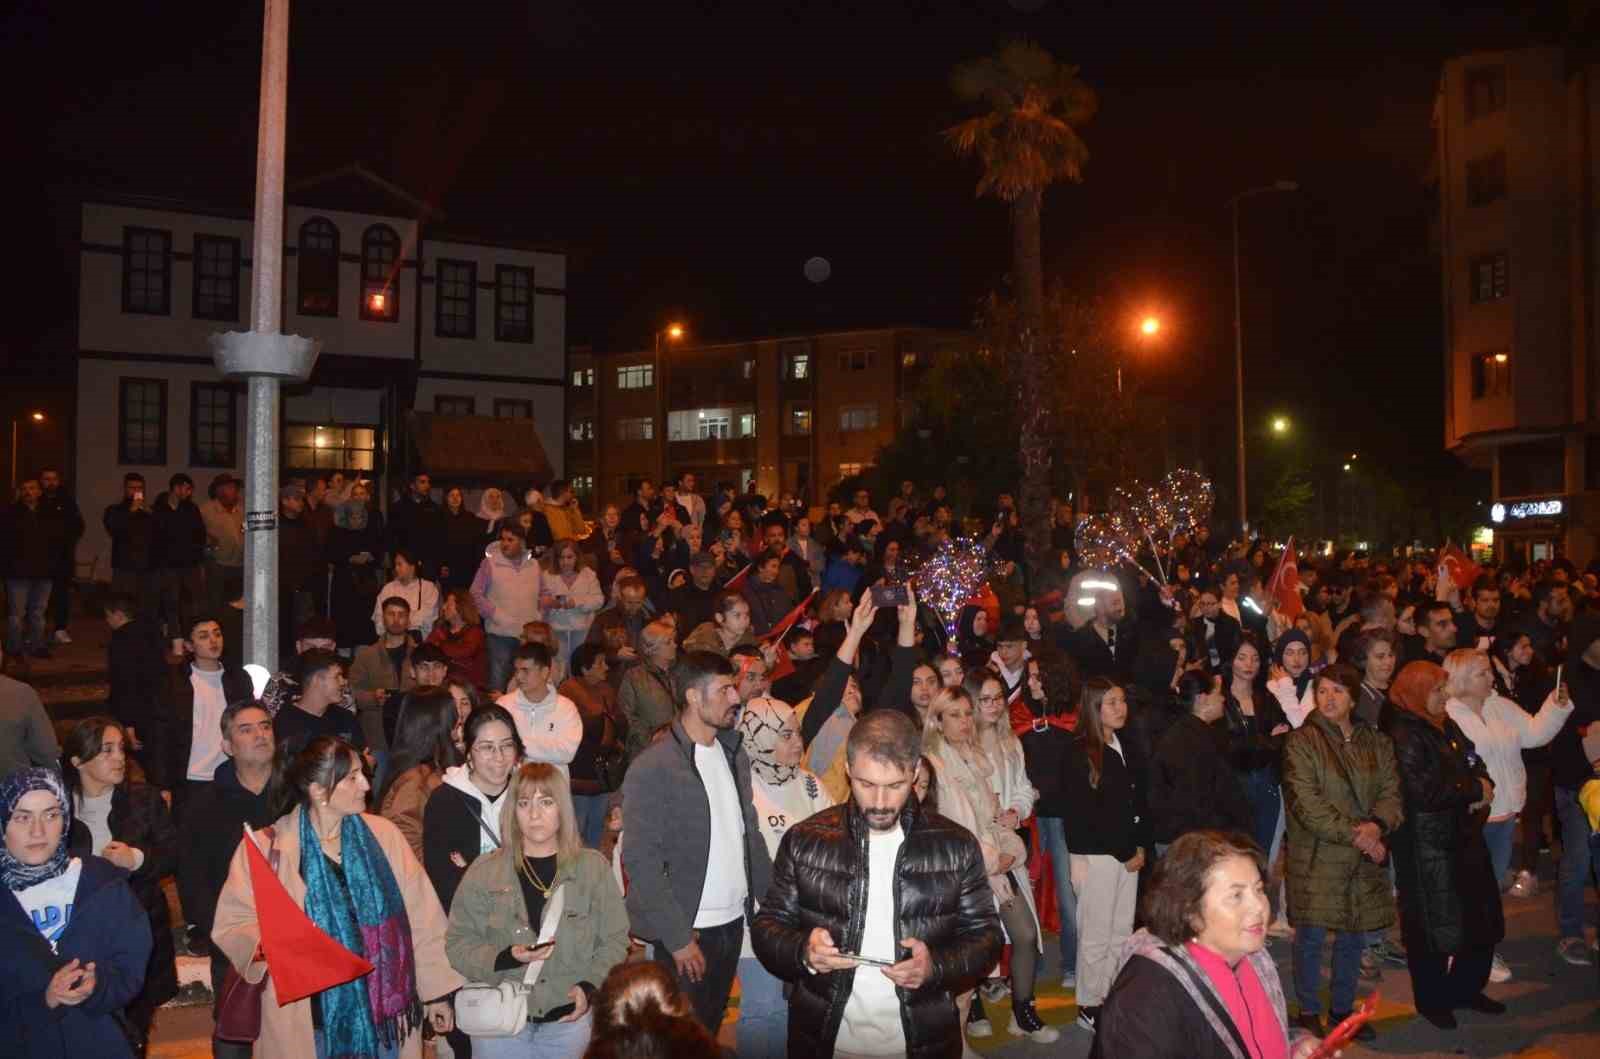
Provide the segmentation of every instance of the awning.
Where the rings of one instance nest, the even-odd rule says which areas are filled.
[[[553,478],[553,470],[541,443],[533,420],[529,418],[502,418],[482,416],[450,416],[410,411],[407,417],[408,425],[419,459],[415,466],[436,478],[529,479],[543,483]]]

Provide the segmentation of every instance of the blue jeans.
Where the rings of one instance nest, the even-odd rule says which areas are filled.
[[[1487,844],[1497,885],[1503,887],[1510,868],[1518,822],[1514,817],[1503,821],[1486,822],[1484,826],[1484,837]]]
[[[1055,881],[1058,911],[1061,922],[1060,944],[1062,973],[1076,973],[1078,941],[1076,931],[1077,898],[1070,882],[1069,853],[1065,837],[1063,820],[1058,817],[1036,816],[1042,851],[1050,858]]]
[[[604,826],[605,819],[611,798],[610,794],[596,794],[594,795],[573,795],[573,803],[579,832],[584,846],[593,849],[598,849]]]
[[[1320,990],[1322,951],[1327,929],[1318,926],[1297,925],[1292,948],[1294,983],[1300,1014],[1321,1014]],[[1369,936],[1361,932],[1334,932],[1332,972],[1330,987],[1330,1011],[1343,1014],[1353,1011],[1362,951]]]
[[[592,1017],[587,1012],[584,1017],[574,1022],[527,1023],[519,1034],[502,1038],[476,1037],[472,1039],[472,1052],[474,1059],[574,1059],[583,1055],[589,1045],[592,1027]]]
[[[1591,879],[1590,830],[1586,814],[1578,802],[1576,789],[1557,785],[1554,792],[1555,810],[1561,831],[1562,851],[1559,868],[1557,901],[1559,933],[1562,938],[1584,936],[1583,921],[1585,890]]]
[[[1252,819],[1251,836],[1264,852],[1272,849],[1280,814],[1282,798],[1274,770],[1269,767],[1254,770],[1242,775],[1244,788]]]
[[[490,701],[505,691],[513,670],[514,656],[521,643],[517,637],[502,636],[493,634],[485,634],[488,659],[488,674]]]
[[[738,977],[740,988],[740,1004],[736,1028],[737,1054],[741,1059],[784,1059],[787,1054],[787,1035],[788,1005],[783,993],[783,982],[769,973],[756,957],[740,958],[738,966]]]
[[[45,647],[45,613],[51,593],[51,580],[47,578],[8,578],[6,582],[8,601],[6,652],[13,655],[21,655],[26,651]],[[26,637],[24,633],[24,616],[26,620]]]

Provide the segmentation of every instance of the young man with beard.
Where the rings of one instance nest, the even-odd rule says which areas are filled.
[[[680,712],[667,733],[642,751],[628,770],[623,787],[624,868],[630,879],[626,900],[633,934],[655,944],[655,959],[676,977],[701,1023],[713,1033],[721,1025],[739,960],[746,922],[752,917],[754,896],[767,890],[772,867],[753,807],[750,760],[735,729],[740,703],[732,666],[726,658],[706,652],[687,652],[673,672]]]
[[[977,841],[967,830],[932,812],[924,812],[912,796],[922,747],[914,722],[896,710],[875,710],[863,715],[851,731],[846,749],[851,799],[794,825],[785,835],[751,935],[756,954],[770,973],[791,983],[788,1047],[790,1055],[853,1056],[958,1055],[964,1049],[955,996],[971,987],[998,960],[1003,939]]]

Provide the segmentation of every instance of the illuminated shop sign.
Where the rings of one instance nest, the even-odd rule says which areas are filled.
[[[1497,525],[1535,519],[1559,518],[1566,514],[1565,499],[1560,497],[1493,503],[1489,512],[1491,521]]]

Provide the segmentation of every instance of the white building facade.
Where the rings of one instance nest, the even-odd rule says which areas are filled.
[[[280,419],[282,481],[339,471],[374,481],[373,496],[388,498],[429,461],[412,443],[413,415],[478,416],[485,435],[507,433],[494,420],[516,419],[536,432],[538,478],[560,476],[563,450],[566,256],[561,250],[456,234],[444,228],[437,212],[356,166],[292,189],[286,213],[282,331],[320,340],[322,353],[309,384],[285,389]],[[249,211],[210,210],[176,203],[109,197],[82,203],[74,486],[88,525],[78,556],[100,579],[109,576],[109,542],[98,517],[105,505],[120,501],[125,473],[139,472],[152,498],[180,471],[195,479],[198,501],[217,474],[243,474],[243,386],[219,377],[207,341],[212,333],[249,329],[252,226]],[[464,477],[434,472],[434,486],[526,483],[483,467]]]

